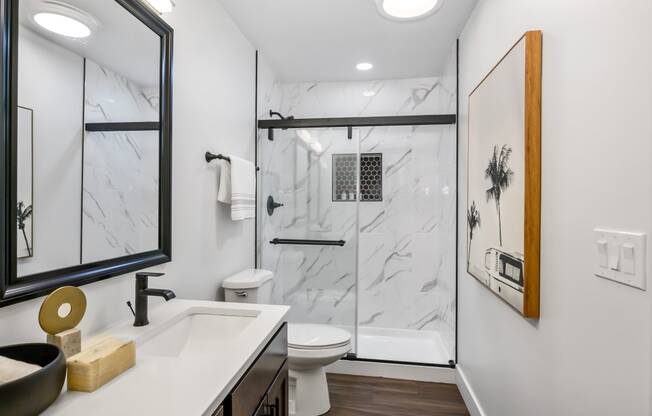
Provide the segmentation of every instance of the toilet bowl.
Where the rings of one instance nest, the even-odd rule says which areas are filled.
[[[288,323],[288,360],[290,371],[290,414],[296,416],[317,416],[325,414],[330,408],[330,400],[324,367],[335,362],[347,354],[351,349],[351,333],[330,325],[295,323]],[[263,270],[248,269],[225,279],[222,284],[227,302],[258,303],[271,303],[272,272]]]
[[[351,350],[351,335],[346,331],[329,325],[289,323],[288,328],[288,357],[290,372],[290,414],[297,416],[316,416],[326,414],[330,409],[330,402],[327,382],[325,372],[325,366],[329,365],[343,357]]]

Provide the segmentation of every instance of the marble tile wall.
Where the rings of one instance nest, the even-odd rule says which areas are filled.
[[[455,139],[448,134],[448,127],[437,126],[367,127],[361,130],[361,152],[383,152],[383,202],[364,202],[360,204],[359,235],[360,242],[359,263],[359,317],[361,326],[440,331],[446,328],[454,315],[454,281],[449,278],[455,274],[455,204],[456,186],[455,163]]]
[[[265,201],[269,195],[285,205],[269,216],[264,209],[262,214],[260,265],[275,272],[273,294],[275,303],[292,304],[290,319],[294,321],[328,323],[352,327],[355,323],[356,303],[356,282],[357,212],[355,203],[332,203],[330,165],[333,153],[356,153],[358,140],[346,140],[346,129],[314,129],[303,131],[302,136],[309,135],[323,147],[320,153],[305,145],[294,130],[278,131],[272,143],[263,137],[259,149],[264,156],[261,160],[262,182],[259,187]],[[345,246],[310,246],[272,245],[268,242],[275,237],[305,239],[346,240]]]
[[[158,245],[158,172],[159,166],[158,132],[85,132],[84,143],[82,200],[83,204],[82,229],[82,262],[89,262],[156,249]],[[86,66],[85,122],[115,122],[158,121],[158,90],[154,87],[140,86],[120,75],[87,59]]]
[[[455,90],[450,91],[441,77],[420,78],[370,81],[366,82],[338,82],[282,84],[277,88],[281,90],[273,95],[273,101],[280,102],[279,111],[285,115],[292,115],[297,118],[320,117],[386,116],[405,115],[419,115],[440,113],[448,104],[451,95]]]
[[[275,271],[275,301],[292,305],[291,320],[354,326],[357,320],[361,326],[384,328],[439,331],[451,357],[454,358],[456,206],[456,126],[407,126],[403,127],[373,127],[354,129],[353,140],[346,140],[346,129],[315,129],[308,131],[324,150],[320,155],[309,155],[295,130],[276,131],[274,142],[268,142],[266,130],[259,132],[259,160],[262,166],[261,202],[270,194],[287,204],[271,217],[261,211],[260,266]],[[377,116],[456,113],[455,55],[453,50],[441,77],[363,82],[338,82],[283,84],[274,79],[272,70],[265,66],[261,72],[259,119],[266,119],[270,108],[298,118],[318,117]],[[356,153],[359,147],[360,153],[383,153],[383,200],[379,202],[361,202],[357,213],[356,203],[331,201],[331,158],[333,153]],[[294,238],[347,239],[345,248],[324,247],[274,246],[266,243],[274,237]]]

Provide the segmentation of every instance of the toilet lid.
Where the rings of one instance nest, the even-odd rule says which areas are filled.
[[[330,325],[310,324],[298,324],[290,323],[288,327],[288,345],[293,348],[298,349],[311,349],[334,348],[346,345],[350,342],[351,338],[350,333],[342,329]]]

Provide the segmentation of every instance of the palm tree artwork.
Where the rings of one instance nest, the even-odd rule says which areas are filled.
[[[500,246],[502,246],[502,230],[501,207],[500,203],[502,195],[510,185],[512,181],[514,173],[509,166],[509,162],[512,151],[511,147],[505,144],[499,149],[498,145],[494,145],[493,153],[485,170],[485,179],[489,180],[491,184],[490,188],[486,190],[486,201],[494,200],[496,205],[498,215],[499,237]]]
[[[32,205],[26,206],[23,201],[19,201],[17,208],[17,221],[18,229],[22,231],[22,233],[28,253],[28,257],[32,257],[32,250],[30,247],[30,242],[27,236],[25,229],[27,220],[32,216],[33,210]]]
[[[475,228],[479,228],[481,225],[481,218],[480,213],[477,209],[475,199],[467,211],[467,218],[469,234],[469,238],[467,258],[467,268],[470,261],[471,245]]]

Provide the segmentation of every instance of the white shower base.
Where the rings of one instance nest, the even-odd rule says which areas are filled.
[[[360,327],[358,331],[357,348],[357,357],[361,359],[368,359],[417,363],[440,364],[448,364],[449,360],[453,359],[452,354],[448,352],[440,332],[367,327]]]

